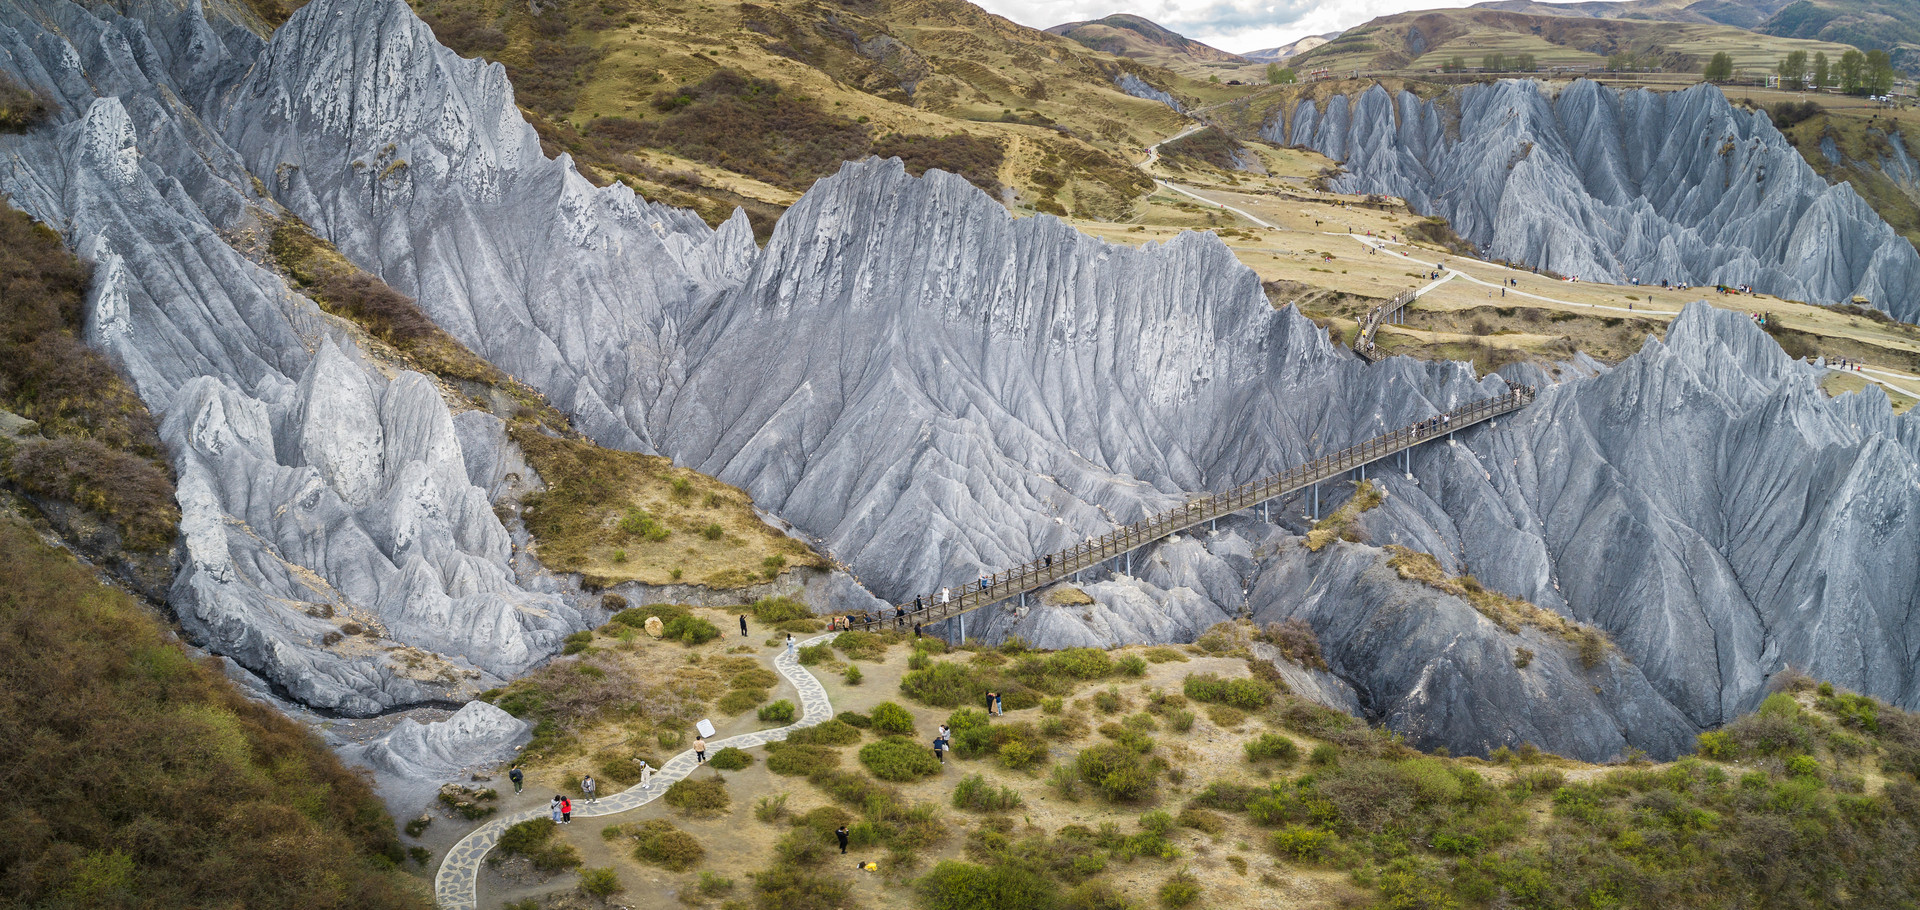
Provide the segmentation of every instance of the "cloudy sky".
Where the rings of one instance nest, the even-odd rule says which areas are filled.
[[[1468,6],[1472,0],[1257,0],[973,0],[982,7],[1027,26],[1044,28],[1066,22],[1095,19],[1118,12],[1143,16],[1184,35],[1233,53],[1283,45],[1302,37],[1356,26],[1374,17],[1414,9]]]

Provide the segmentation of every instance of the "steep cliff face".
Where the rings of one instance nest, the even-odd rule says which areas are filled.
[[[541,660],[582,619],[558,597],[521,588],[509,566],[510,545],[484,491],[471,484],[449,410],[429,381],[416,374],[389,375],[366,361],[343,328],[231,245],[258,230],[272,202],[258,195],[246,166],[186,104],[217,97],[223,80],[240,75],[262,44],[250,32],[165,5],[130,4],[130,15],[30,0],[0,7],[0,67],[59,101],[59,124],[26,136],[0,137],[0,187],[14,203],[57,228],[97,267],[87,336],[126,370],[161,423],[177,471],[184,560],[169,598],[187,632],[315,707],[360,714],[420,701],[457,699]]]
[[[1418,211],[1446,216],[1458,232],[1492,257],[1519,261],[1590,280],[1746,285],[1786,297],[1831,304],[1860,294],[1903,321],[1920,320],[1920,257],[1846,184],[1828,186],[1761,113],[1736,109],[1711,85],[1673,93],[1613,90],[1581,79],[1554,96],[1534,82],[1510,80],[1490,85],[1472,85],[1430,102],[1375,86],[1355,97],[1336,96],[1323,107],[1309,100],[1262,131],[1272,141],[1306,145],[1341,161],[1347,171],[1334,181],[1341,191],[1402,195]]]

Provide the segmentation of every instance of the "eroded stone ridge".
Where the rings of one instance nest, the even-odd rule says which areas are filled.
[[[1702,84],[1679,92],[1614,89],[1579,79],[1557,94],[1530,80],[1504,80],[1492,85],[1467,85],[1431,101],[1375,86],[1354,97],[1339,95],[1320,103],[1308,100],[1267,124],[1262,134],[1271,141],[1308,146],[1341,162],[1345,171],[1332,182],[1339,191],[1403,196],[1416,211],[1443,216],[1488,257],[1524,263],[1590,281],[1744,285],[1787,298],[1834,304],[1859,294],[1901,320],[1920,320],[1920,256],[1846,184],[1827,185],[1762,113],[1734,107],[1716,87]]]

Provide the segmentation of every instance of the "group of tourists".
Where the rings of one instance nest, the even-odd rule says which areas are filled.
[[[1836,369],[1844,371],[1862,372],[1862,365],[1859,361],[1849,358],[1837,358],[1827,361],[1827,366],[1831,369]]]
[[[1450,427],[1450,414],[1442,414],[1419,421],[1415,425],[1416,432],[1421,433],[1432,431],[1446,432]]]

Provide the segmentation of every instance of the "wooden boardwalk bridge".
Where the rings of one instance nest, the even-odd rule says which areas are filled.
[[[1404,320],[1407,308],[1418,296],[1419,290],[1409,290],[1371,309],[1360,322],[1353,347],[1356,354],[1370,363],[1377,363],[1386,356],[1375,345],[1374,339],[1376,332],[1382,325],[1399,323]]]
[[[1534,401],[1535,391],[1531,386],[1511,386],[1507,394],[1474,402],[1406,427],[1394,430],[1316,460],[1223,492],[1203,497],[1014,568],[897,605],[893,615],[852,616],[851,628],[868,629],[931,624],[1025,595],[1115,558],[1130,558],[1131,552],[1184,530],[1260,505],[1264,511],[1270,501],[1311,487],[1317,514],[1317,485],[1349,471],[1364,472],[1365,466],[1524,407]]]

